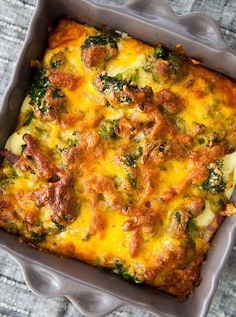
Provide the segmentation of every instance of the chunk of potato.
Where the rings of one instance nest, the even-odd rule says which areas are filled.
[[[17,133],[19,132],[14,132],[8,139],[6,143],[5,148],[6,149],[16,155],[20,155],[22,152],[22,146],[26,144],[24,140],[22,138],[23,134]]]

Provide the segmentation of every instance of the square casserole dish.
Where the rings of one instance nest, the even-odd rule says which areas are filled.
[[[236,55],[226,45],[214,20],[202,14],[194,13],[177,17],[163,0],[129,0],[123,6],[105,5],[98,5],[88,0],[38,0],[37,8],[31,22],[26,40],[20,56],[11,82],[7,90],[0,108],[0,148],[4,147],[6,140],[14,129],[22,102],[28,89],[30,76],[30,59],[41,59],[45,48],[49,25],[57,18],[65,15],[84,23],[98,27],[106,24],[111,28],[123,31],[134,37],[153,44],[159,42],[173,48],[177,44],[181,43],[188,55],[202,61],[204,65],[236,79],[236,62]],[[202,279],[200,286],[196,288],[194,294],[183,303],[178,302],[175,298],[149,287],[141,287],[127,282],[112,274],[107,273],[78,261],[38,251],[27,245],[18,243],[14,236],[0,229],[0,249],[12,256],[21,266],[28,286],[37,294],[46,297],[64,296],[70,299],[82,314],[93,316],[103,316],[126,304],[133,305],[157,315],[165,317],[202,317],[206,316],[215,291],[217,287],[220,274],[233,246],[236,235],[236,214],[230,218],[226,219],[218,231],[201,273]]]

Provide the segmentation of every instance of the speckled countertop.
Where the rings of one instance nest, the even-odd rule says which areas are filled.
[[[22,317],[27,316],[43,317],[47,316],[52,317],[67,317],[82,316],[67,300],[60,298],[46,300],[38,297],[31,292],[25,284],[21,270],[13,260],[8,256],[0,251],[0,316]],[[22,46],[26,33],[28,25],[36,4],[36,0],[0,0],[0,95],[1,97],[8,83],[15,64],[16,59]],[[201,11],[210,15],[215,18],[218,22],[228,45],[236,50],[236,0],[167,0],[172,8],[179,14],[186,13],[192,11]],[[214,298],[208,317],[236,317],[236,244],[220,279],[219,287]],[[144,312],[132,307],[126,306],[109,315],[114,317],[117,316],[126,317],[130,316],[141,317],[151,317],[151,314]],[[125,3],[125,0],[96,0],[96,2],[115,2],[117,5]]]

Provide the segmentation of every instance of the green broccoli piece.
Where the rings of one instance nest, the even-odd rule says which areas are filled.
[[[19,233],[19,229],[16,223],[12,221],[8,223],[7,224],[7,230],[16,235],[20,234]]]
[[[129,81],[122,79],[117,76],[111,77],[113,76],[109,76],[106,74],[100,74],[99,77],[103,84],[101,92],[111,88],[115,91],[119,91],[118,90],[122,91],[125,85],[126,86],[130,88],[138,88],[138,86],[131,83],[131,81]]]
[[[198,228],[198,227],[195,220],[192,218],[193,219],[189,219],[186,224],[186,231],[191,234],[195,234],[194,233]]]
[[[79,142],[78,136],[75,130],[70,137],[65,139],[65,144],[64,142],[63,146],[57,146],[57,150],[61,153],[63,153],[70,149],[71,148],[73,148],[77,146]]]
[[[134,92],[139,90],[138,86],[133,83],[130,81],[121,78],[117,76],[111,77],[113,76],[109,76],[106,74],[101,74],[100,73],[99,78],[101,82],[101,86],[99,88],[101,92],[103,92],[109,89],[113,90],[119,102],[124,103],[129,103],[134,101],[132,99],[124,90],[125,85],[129,90]]]
[[[186,125],[187,125],[185,120],[184,118],[180,116],[176,116],[175,121],[174,123],[177,129],[182,132],[186,133]]]
[[[139,70],[137,67],[134,72],[130,74],[129,78],[131,82],[135,84],[136,85],[138,84],[139,80]]]
[[[108,34],[99,34],[101,35],[92,36],[88,37],[85,41],[81,47],[82,49],[86,49],[92,47],[92,46],[101,45],[109,45],[113,48],[118,48],[116,40],[115,41],[114,37],[113,37]]]
[[[170,68],[173,75],[178,76],[180,71],[180,60],[179,56],[178,56],[175,54],[170,54],[169,58]]]
[[[155,50],[154,57],[158,59],[159,58],[164,60],[168,60],[170,53],[169,49],[162,45],[159,45]]]
[[[130,167],[135,167],[136,165],[137,156],[136,155],[131,153],[126,153],[128,154],[124,154],[123,159],[124,164]]]
[[[29,91],[30,99],[31,97],[31,101],[30,103],[34,106],[40,107],[42,104],[43,99],[46,93],[49,83],[48,78],[46,74],[46,69],[40,64],[34,68],[33,81]]]
[[[40,233],[32,232],[30,238],[33,242],[40,242],[44,241],[46,237],[46,233]]]
[[[139,147],[136,151],[129,153],[125,153],[122,158],[123,163],[128,166],[131,167],[136,167],[136,161],[142,156],[143,152],[143,148],[141,147]]]
[[[180,66],[180,59],[178,53],[170,51],[169,49],[164,46],[161,45],[157,47],[155,51],[154,56],[157,59],[162,59],[169,62],[171,73],[176,76],[179,74]]]
[[[216,194],[224,191],[226,187],[226,184],[222,170],[221,171],[222,165],[222,161],[218,161],[217,163],[211,163],[208,167],[209,172],[208,177],[203,183],[202,182],[201,188],[213,194]]]
[[[112,91],[117,101],[121,103],[130,103],[135,102],[136,98],[140,92],[143,94],[143,101],[144,99],[152,97],[153,93],[151,86],[147,86],[139,88],[132,80],[123,79],[121,74],[119,74],[115,76],[109,76],[105,73],[104,72],[99,75],[96,78],[95,84],[100,91],[105,93],[109,95],[110,91]]]
[[[133,188],[136,188],[137,183],[137,179],[136,178],[131,175],[133,174],[128,173],[127,175],[129,183],[130,183]]]
[[[65,226],[60,224],[55,220],[52,220],[52,221],[55,225],[59,231],[61,231],[65,229]]]
[[[84,49],[90,48],[90,47],[98,45],[109,45],[113,48],[118,49],[117,42],[122,36],[121,33],[118,32],[114,30],[109,29],[105,29],[102,33],[101,31],[98,35],[88,37],[84,42],[81,48]]]
[[[117,261],[115,268],[113,269],[113,273],[114,273],[118,275],[124,279],[125,280],[136,283],[142,283],[137,277],[130,274],[127,270],[122,263],[118,262]]]
[[[118,137],[118,120],[105,120],[100,124],[99,129],[99,131],[98,132],[101,138],[105,140],[113,139],[117,139]]]

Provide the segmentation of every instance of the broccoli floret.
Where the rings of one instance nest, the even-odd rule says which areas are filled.
[[[201,186],[204,190],[209,192],[213,194],[216,194],[224,191],[226,187],[226,184],[222,170],[221,171],[222,165],[222,161],[218,161],[217,163],[213,163],[208,166],[209,174],[208,173],[208,178],[203,182]]]
[[[130,153],[125,153],[122,158],[123,163],[128,166],[130,167],[134,167],[136,166],[136,162],[140,157],[143,153],[143,149],[144,148],[140,147],[135,151]]]
[[[132,80],[123,79],[121,74],[114,76],[109,76],[104,72],[96,76],[94,83],[97,88],[107,96],[112,98],[114,101],[114,99],[120,103],[129,103],[136,102],[140,103],[144,101],[148,98],[151,98],[153,94],[153,89],[149,86],[139,88]]]
[[[170,51],[169,49],[164,46],[161,45],[157,47],[154,54],[154,57],[158,59],[162,59],[169,62],[171,73],[172,71],[172,74],[177,76],[179,73],[180,65],[180,61],[178,53]]]
[[[134,72],[130,74],[129,78],[131,82],[137,85],[139,81],[139,70],[137,67]]]
[[[184,118],[180,116],[176,116],[174,124],[175,124],[176,128],[180,131],[184,133],[186,133],[186,126],[187,126],[186,122]]]
[[[206,133],[200,137],[199,136],[198,140],[197,140],[200,145],[203,144],[211,145],[212,144],[219,143],[223,141],[224,137],[223,132],[221,135],[220,131],[214,131],[212,132]]]
[[[40,233],[32,232],[30,238],[33,242],[40,242],[44,241],[46,237],[46,233]]]
[[[136,155],[131,153],[126,153],[128,154],[124,154],[123,159],[124,164],[130,167],[135,167],[136,165],[137,156]]]
[[[186,231],[191,234],[191,233],[194,234],[194,233],[198,228],[198,227],[195,220],[192,218],[193,219],[189,219],[186,224]]]
[[[106,140],[113,139],[117,139],[118,137],[118,120],[104,120],[100,125],[99,130],[98,132],[102,139]]]
[[[161,45],[159,46],[155,49],[155,51],[154,55],[156,58],[160,58],[164,60],[168,60],[168,58],[170,54],[169,48],[168,50],[165,46]]]
[[[91,36],[85,40],[85,41],[81,47],[82,49],[86,49],[96,45],[109,45],[113,48],[114,48],[118,49],[116,40],[111,36],[105,34],[101,34],[96,36]]]
[[[7,225],[7,230],[16,235],[20,234],[19,233],[19,229],[16,223],[12,221],[11,223],[10,221]]]
[[[121,79],[115,76],[114,77],[106,75],[107,74],[103,74],[99,75],[100,79],[103,83],[102,90],[100,91],[104,91],[111,88],[116,91],[120,90],[122,91],[125,85],[126,86],[130,88],[138,88],[138,86],[131,83],[131,81],[126,81],[128,80]]]
[[[40,107],[41,105],[47,89],[49,85],[48,77],[47,77],[45,68],[40,64],[34,68],[34,72],[33,81],[29,91],[30,99],[31,97],[31,101],[30,103],[34,106]]]
[[[89,48],[96,45],[109,45],[113,48],[118,49],[117,42],[122,36],[122,34],[116,31],[109,29],[107,29],[97,35],[88,37],[85,41],[81,47],[83,49]]]
[[[132,174],[128,173],[127,175],[129,183],[130,183],[133,188],[136,188],[137,183],[137,179],[135,177],[134,178]]]
[[[53,222],[59,231],[61,231],[65,229],[65,226],[60,224],[55,220],[51,221]]]
[[[77,146],[78,144],[78,140],[70,140],[67,144],[67,145],[63,147],[58,147],[57,145],[57,150],[61,153],[62,153],[70,149],[71,148],[73,148]]]
[[[65,107],[64,102],[65,96],[61,89],[55,87],[49,82],[47,69],[41,64],[37,64],[34,68],[34,73],[33,82],[30,88],[29,93],[30,99],[31,97],[30,104],[32,105],[34,112],[35,112],[47,120],[50,121],[54,120],[58,118],[58,107],[60,104],[60,110],[65,111]]]
[[[141,283],[141,282],[137,277],[130,274],[127,270],[122,263],[118,262],[117,261],[116,266],[113,270],[113,274],[114,273],[120,276],[125,280],[130,281],[136,283]]]
[[[10,178],[10,176],[7,176],[3,174],[4,175],[0,175],[0,188],[4,190],[5,190],[5,189],[8,185],[10,182],[14,180],[14,176]],[[2,159],[4,158],[0,156],[0,166],[2,163]]]
[[[75,131],[70,135],[69,135],[62,133],[62,138],[63,140],[59,147],[59,145],[57,145],[57,150],[61,153],[63,153],[67,151],[72,148],[76,147],[77,146],[79,142],[79,138],[76,131]]]
[[[112,77],[105,74],[101,74],[100,73],[99,78],[102,84],[101,84],[99,88],[101,92],[103,92],[109,89],[113,90],[119,102],[124,103],[128,103],[133,102],[132,98],[124,91],[124,87],[125,87],[129,88],[127,89],[134,92],[139,90],[138,86],[127,80],[118,78],[117,76]]]
[[[179,74],[180,70],[180,61],[179,56],[178,56],[174,54],[170,54],[169,59],[170,68],[173,75],[177,76]]]

